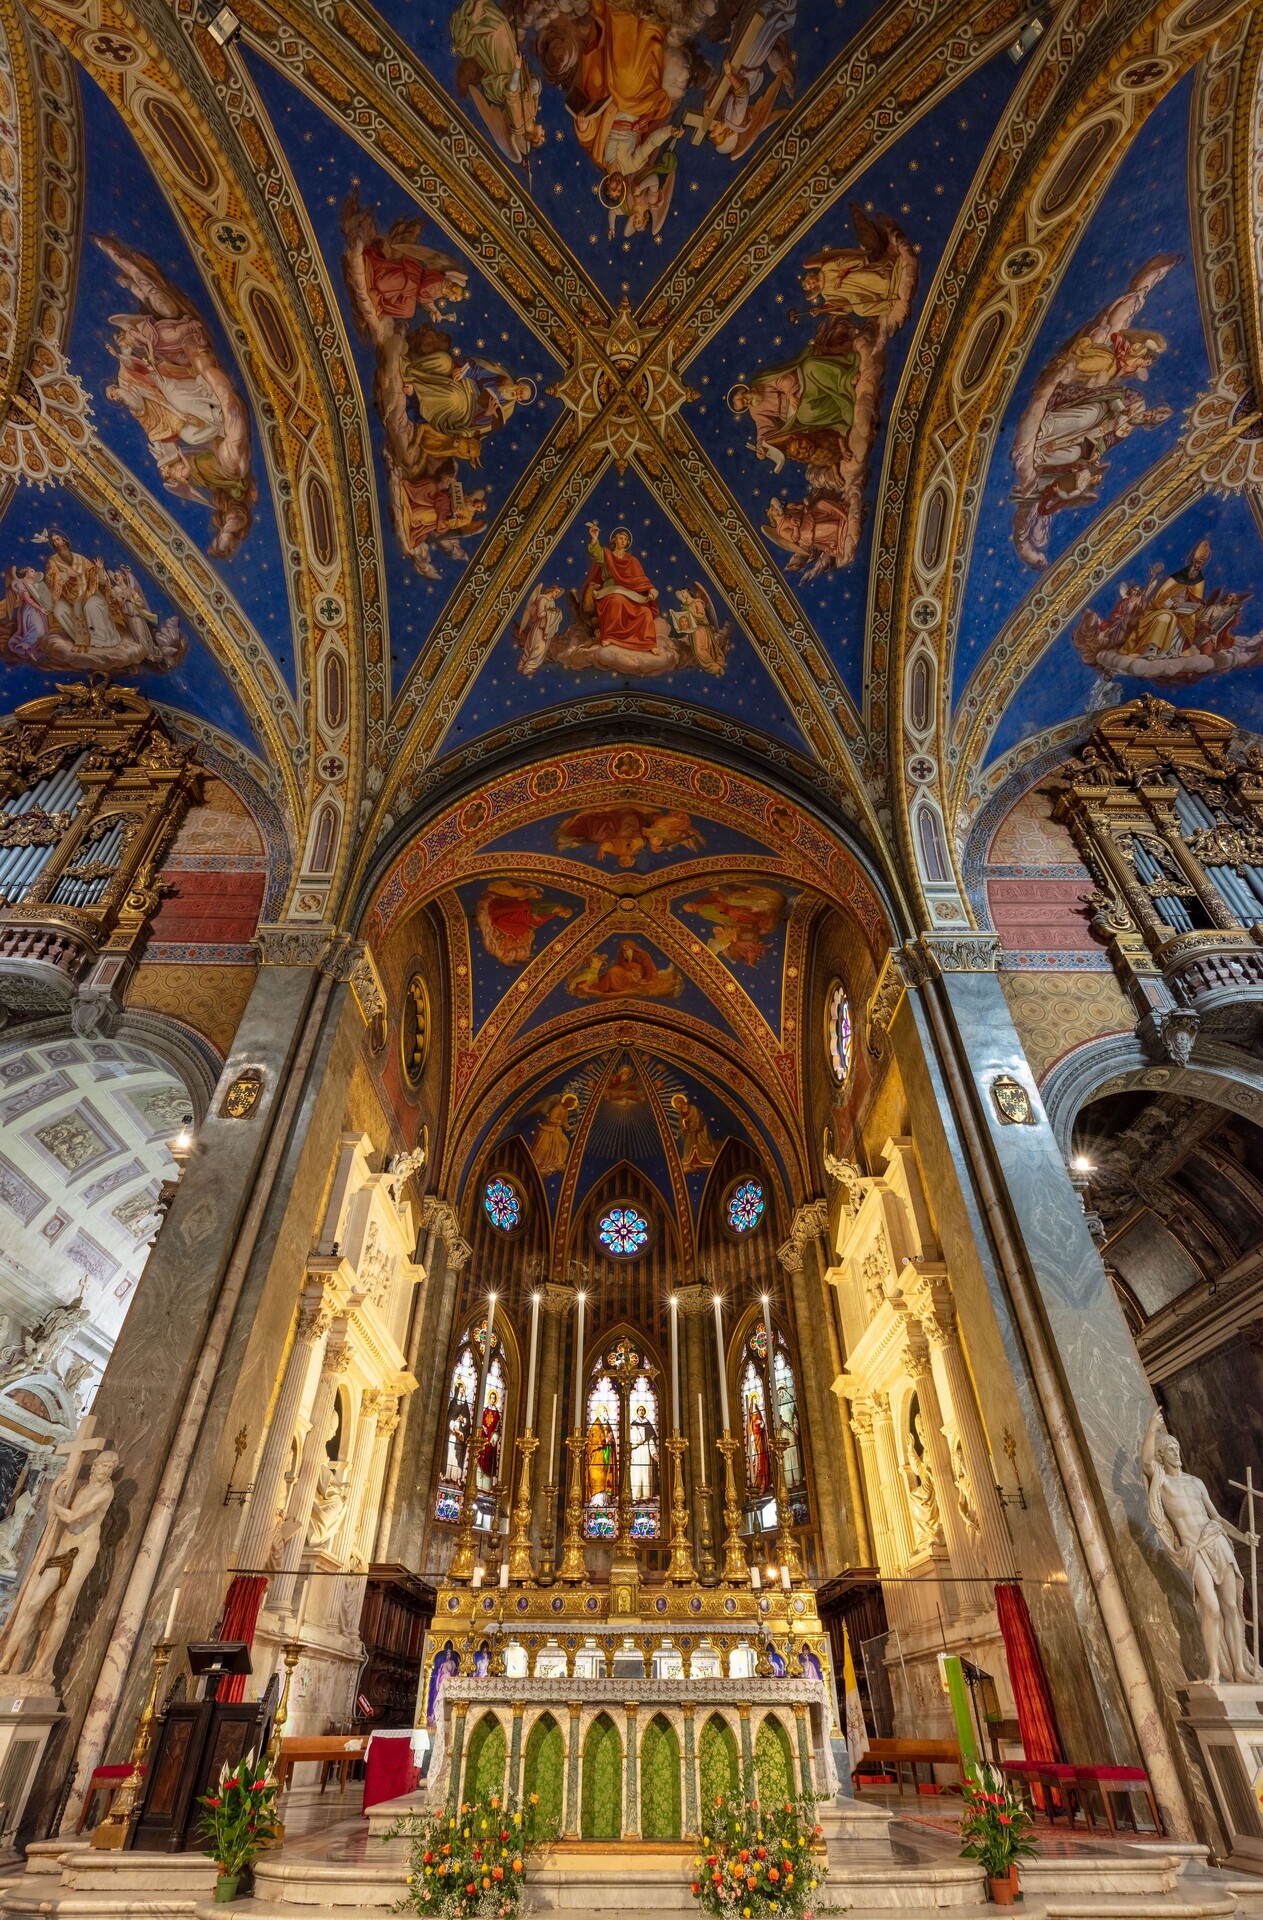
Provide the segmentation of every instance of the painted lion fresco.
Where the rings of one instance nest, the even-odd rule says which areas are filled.
[[[799,0],[583,0],[461,0],[448,21],[459,97],[469,102],[508,161],[526,169],[545,136],[539,117],[543,85],[554,87],[563,98],[576,142],[593,165],[592,184],[606,212],[609,237],[661,234],[689,148],[706,144],[735,163],[783,116],[796,88],[796,60],[793,43]]]
[[[1057,512],[1098,503],[1111,449],[1134,432],[1159,425],[1171,416],[1169,405],[1146,406],[1134,382],[1145,382],[1167,344],[1163,334],[1134,324],[1149,294],[1183,258],[1178,254],[1158,254],[1134,275],[1126,291],[1112,300],[1062,346],[1045,367],[1019,420],[1011,456],[1015,474],[1013,540],[1019,555],[1030,567],[1043,568],[1047,563],[1052,524]]]
[[[855,555],[864,524],[866,484],[879,428],[888,342],[907,321],[918,282],[918,261],[909,239],[888,215],[870,215],[856,202],[850,209],[857,245],[821,248],[804,263],[800,280],[807,304],[803,314],[791,310],[790,319],[814,318],[813,338],[789,360],[760,370],[728,394],[728,406],[752,431],[751,448],[787,483],[767,504],[765,533],[789,555],[788,570],[809,581],[847,566]],[[803,468],[806,488],[800,498],[790,497],[788,466]]]
[[[1123,582],[1116,603],[1104,619],[1090,608],[1081,617],[1072,636],[1081,658],[1102,676],[1088,705],[1091,711],[1131,696],[1123,691],[1128,681],[1137,680],[1168,686],[1191,685],[1225,672],[1256,665],[1263,659],[1263,632],[1243,636],[1236,630],[1249,593],[1207,589],[1205,570],[1212,550],[1204,538],[1195,546],[1182,567],[1170,572],[1159,562],[1152,567],[1146,585]]]

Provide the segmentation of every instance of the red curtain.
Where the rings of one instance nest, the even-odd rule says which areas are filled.
[[[1029,1762],[1061,1762],[1064,1758],[1051,1692],[1025,1598],[1019,1584],[1005,1583],[995,1586],[996,1607],[1014,1696],[1025,1758]]]
[[[235,1575],[228,1590],[218,1636],[223,1641],[243,1641],[251,1646],[261,1605],[268,1585],[268,1577],[264,1575]],[[237,1702],[243,1700],[247,1675],[227,1675],[219,1682],[216,1698],[224,1702]]]

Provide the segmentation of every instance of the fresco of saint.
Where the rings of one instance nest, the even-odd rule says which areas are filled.
[[[1193,549],[1183,566],[1169,573],[1160,561],[1152,567],[1146,586],[1123,582],[1116,603],[1104,619],[1089,607],[1082,615],[1071,637],[1082,659],[1102,676],[1089,701],[1090,712],[1129,696],[1123,689],[1130,680],[1157,682],[1164,686],[1192,685],[1211,676],[1258,664],[1263,658],[1263,632],[1241,636],[1236,629],[1249,593],[1207,588],[1205,570],[1212,552],[1204,538]]]
[[[682,1166],[685,1172],[709,1168],[718,1157],[719,1145],[713,1138],[707,1121],[700,1108],[683,1092],[677,1092],[670,1097],[669,1103],[678,1130]]]
[[[1019,556],[1031,567],[1046,566],[1053,517],[1067,508],[1096,504],[1107,469],[1107,453],[1137,429],[1151,428],[1171,417],[1169,405],[1146,407],[1133,382],[1144,382],[1167,346],[1163,334],[1133,325],[1150,293],[1183,258],[1178,254],[1158,254],[1134,275],[1125,293],[1113,299],[1061,347],[1044,368],[1018,421],[1011,457],[1015,473],[1013,540]]]
[[[631,869],[642,852],[660,855],[682,847],[700,854],[706,842],[687,813],[644,807],[628,806],[587,811],[572,816],[556,829],[555,842],[559,852],[582,847],[595,848],[597,860],[614,859],[621,868]]]
[[[532,154],[544,141],[539,105],[544,84],[557,90],[570,116],[574,138],[591,163],[593,188],[607,212],[608,236],[660,235],[690,146],[705,143],[737,164],[782,115],[795,92],[796,64],[793,40],[800,0],[593,0],[462,0],[448,18],[458,97],[469,101],[504,158],[529,171]]]
[[[579,1104],[578,1096],[571,1092],[563,1092],[549,1097],[533,1110],[540,1118],[530,1145],[531,1154],[539,1173],[544,1177],[564,1171],[571,1145],[571,1129]]]
[[[559,901],[545,900],[542,888],[534,884],[495,878],[488,883],[476,904],[475,919],[486,952],[505,966],[521,966],[531,960],[535,931],[553,919],[569,919],[575,910]]]
[[[439,579],[435,554],[463,563],[467,557],[460,539],[483,532],[486,524],[486,490],[464,487],[460,467],[481,465],[483,441],[534,399],[536,387],[500,364],[465,352],[438,322],[452,319],[452,310],[469,298],[468,270],[448,253],[419,244],[420,220],[397,220],[384,234],[353,192],[342,205],[341,222],[345,246],[341,265],[357,332],[373,348],[376,364],[372,399],[385,434],[384,460],[391,517],[398,543],[422,578]]]
[[[789,910],[788,898],[779,889],[752,881],[726,882],[680,904],[684,912],[701,918],[711,924],[707,944],[710,951],[721,959],[756,967],[770,951],[766,936],[782,924]]]
[[[572,671],[601,670],[637,677],[651,677],[693,667],[715,676],[724,674],[732,624],[719,624],[715,606],[700,583],[676,591],[677,606],[663,616],[658,590],[633,552],[630,530],[616,527],[607,544],[602,543],[597,522],[588,523],[589,570],[579,595],[569,594],[571,618],[564,623],[559,586],[536,585],[514,630],[518,671],[530,677],[548,662]]]
[[[858,245],[821,247],[804,262],[800,279],[807,302],[806,314],[790,309],[789,319],[815,318],[813,340],[787,361],[758,371],[729,392],[728,407],[753,428],[752,450],[780,475],[789,461],[806,468],[806,495],[798,500],[773,495],[768,503],[765,534],[789,554],[788,571],[804,573],[807,581],[850,564],[857,548],[865,519],[865,491],[879,425],[888,341],[907,322],[918,283],[918,262],[911,242],[890,215],[869,213],[854,201],[849,210]]]
[[[181,499],[198,501],[211,507],[213,534],[206,551],[214,558],[231,559],[249,532],[258,495],[252,471],[251,423],[245,401],[219,360],[207,326],[189,300],[167,280],[152,258],[114,239],[97,235],[94,242],[113,264],[119,282],[135,299],[141,311],[111,316],[115,333],[110,345],[118,361],[118,379],[106,388],[107,397],[130,412],[145,433],[164,488]]]
[[[4,573],[4,593],[0,601],[0,658],[12,665],[56,671],[77,670],[106,676],[139,672],[167,672],[178,666],[187,653],[187,640],[174,615],[161,619],[149,608],[142,585],[129,563],[113,569],[74,550],[66,536],[55,530],[36,536],[50,547],[43,567],[11,565]]]
[[[621,939],[613,961],[605,952],[593,952],[566,980],[566,987],[573,997],[583,999],[599,999],[623,996],[641,998],[677,997],[683,989],[683,978],[673,963],[659,969],[648,951],[632,940]]]

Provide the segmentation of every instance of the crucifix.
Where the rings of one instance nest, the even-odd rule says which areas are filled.
[[[56,1485],[60,1486],[64,1482],[67,1488],[73,1490],[81,1467],[89,1456],[100,1451],[104,1445],[103,1438],[96,1436],[94,1415],[88,1414],[81,1420],[75,1433],[66,1440],[58,1444],[54,1450],[55,1456],[64,1456],[66,1463],[57,1479]]]
[[[1258,1545],[1254,1504],[1255,1496],[1263,1492],[1263,1488],[1256,1489],[1253,1484],[1252,1468],[1247,1467],[1245,1482],[1229,1481],[1230,1487],[1246,1494],[1248,1506],[1247,1530],[1250,1536],[1252,1633],[1252,1649],[1254,1666],[1257,1674],[1259,1659],[1258,1568]]]
[[[684,114],[684,125],[692,131],[692,145],[701,144],[729,93],[733,90],[733,73],[738,73],[755,44],[765,22],[765,16],[755,8],[750,11],[733,39],[731,52],[724,62],[720,75],[703,102],[701,111]]]

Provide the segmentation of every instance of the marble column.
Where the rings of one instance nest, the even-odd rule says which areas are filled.
[[[624,1816],[623,1839],[636,1840],[640,1839],[638,1728],[639,1702],[628,1700],[625,1704],[626,1727]]]
[[[961,1475],[959,1455],[951,1461],[958,1494],[956,1505],[985,1574],[993,1581],[1014,1571],[1013,1553],[996,1488],[996,1474],[977,1403],[970,1370],[961,1347],[958,1322],[946,1276],[926,1274],[924,1268],[917,1309],[932,1352],[943,1414],[942,1428],[952,1449],[959,1445],[965,1471]],[[972,1508],[974,1519],[972,1525],[967,1508]]]
[[[804,1796],[813,1794],[816,1790],[813,1772],[811,1745],[806,1704],[802,1702],[795,1702],[794,1710],[796,1724],[798,1768],[800,1779],[800,1790]]]
[[[984,1584],[967,1590],[964,1603],[971,1609],[990,1602],[991,1596],[985,1585],[985,1568],[977,1550],[975,1537],[966,1525],[958,1503],[947,1438],[930,1349],[924,1338],[908,1340],[906,1367],[916,1389],[942,1529],[953,1573],[962,1580],[981,1580]]]
[[[512,1719],[512,1732],[509,1761],[508,1797],[511,1802],[519,1801],[521,1788],[522,1742],[523,1720],[525,1709],[525,1700],[516,1700],[511,1703]]]
[[[583,1704],[581,1700],[572,1700],[568,1703],[569,1713],[569,1730],[567,1752],[566,1808],[564,1838],[579,1839],[581,1832],[580,1786],[581,1782],[581,1749],[580,1738]]]
[[[355,1537],[352,1549],[352,1561],[360,1568],[366,1568],[371,1562],[378,1528],[390,1442],[399,1424],[401,1396],[391,1392],[382,1391],[377,1394],[374,1410],[374,1431],[367,1475],[360,1498]]]
[[[681,1704],[684,1737],[683,1742],[684,1807],[683,1839],[695,1839],[699,1833],[698,1806],[699,1796],[695,1739],[695,1702],[684,1700]]]
[[[468,1702],[465,1698],[452,1701],[452,1711],[448,1805],[449,1816],[457,1813],[461,1803],[460,1789],[464,1755],[464,1741]]]
[[[236,1565],[246,1569],[266,1568],[283,1507],[281,1489],[298,1423],[305,1415],[322,1364],[328,1334],[338,1314],[340,1302],[337,1291],[330,1288],[324,1276],[309,1276],[299,1299],[293,1335],[249,1499],[236,1555]]]
[[[814,1489],[814,1510],[822,1566],[837,1569],[849,1558],[843,1543],[848,1524],[846,1490],[835,1463],[842,1440],[841,1411],[829,1385],[841,1366],[830,1369],[828,1352],[814,1336],[817,1329],[830,1324],[830,1305],[822,1276],[826,1262],[821,1257],[823,1235],[827,1226],[827,1206],[823,1201],[813,1201],[795,1211],[790,1236],[777,1252],[794,1305],[793,1319],[799,1333],[796,1369],[801,1397],[800,1420],[804,1441],[805,1461]]]
[[[331,1330],[311,1409],[311,1422],[304,1444],[297,1478],[286,1518],[292,1529],[284,1547],[279,1572],[269,1596],[270,1610],[280,1614],[291,1609],[295,1586],[294,1577],[303,1555],[319,1473],[328,1462],[326,1447],[339,1381],[345,1376],[350,1360],[345,1320],[339,1320]]]
[[[889,1529],[894,1571],[906,1573],[914,1556],[915,1546],[904,1481],[898,1455],[888,1394],[878,1393],[872,1396],[874,1445],[877,1465]]]
[[[461,1235],[455,1209],[432,1194],[423,1199],[420,1221],[427,1278],[414,1317],[408,1352],[410,1372],[420,1381],[419,1389],[405,1400],[393,1456],[399,1461],[396,1492],[379,1550],[380,1558],[409,1565],[426,1565],[426,1542],[432,1523],[435,1457],[442,1432],[447,1383],[445,1365],[450,1345],[460,1274],[472,1251]]]

